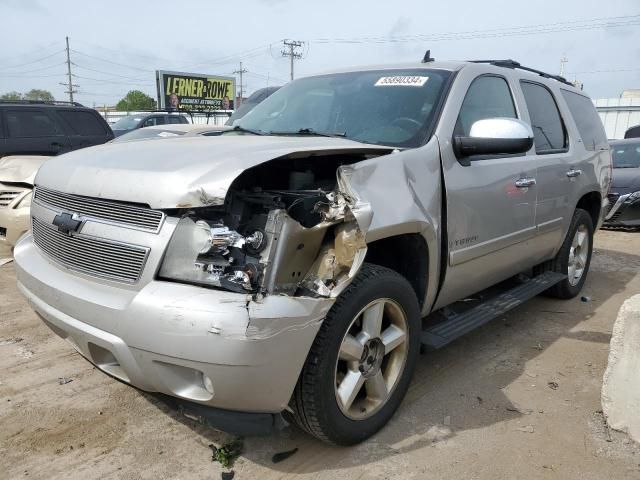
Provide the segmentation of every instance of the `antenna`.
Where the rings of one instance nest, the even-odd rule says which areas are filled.
[[[430,53],[430,49],[429,49],[426,51],[421,63],[429,63],[435,61],[435,59],[431,57]]]

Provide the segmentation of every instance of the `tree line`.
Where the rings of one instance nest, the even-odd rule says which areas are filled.
[[[121,111],[152,110],[156,108],[156,100],[143,92],[138,90],[131,90],[120,100],[116,103],[116,110]],[[17,91],[11,91],[0,95],[0,100],[11,101],[21,100],[40,101],[55,101],[53,94],[47,90],[37,89],[32,89],[24,94]]]

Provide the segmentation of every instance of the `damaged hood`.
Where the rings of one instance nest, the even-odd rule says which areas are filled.
[[[390,147],[370,145],[340,138],[227,135],[218,137],[205,137],[166,139],[162,141],[144,141],[107,144],[75,151],[52,159],[41,168],[36,178],[36,184],[67,193],[146,204],[155,209],[171,208],[185,208],[212,205],[221,205],[233,180],[245,170],[270,160],[285,156],[337,153],[358,152],[381,153],[391,151]]]
[[[17,155],[13,156],[7,156],[0,159],[0,183],[24,183],[33,185],[36,174],[45,161],[49,160],[52,157],[44,156],[22,156]]]

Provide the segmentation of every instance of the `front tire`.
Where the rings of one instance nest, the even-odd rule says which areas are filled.
[[[549,268],[553,271],[567,275],[567,278],[555,285],[546,292],[551,296],[562,299],[569,299],[578,295],[585,283],[590,264],[592,254],[594,229],[592,219],[588,212],[582,209],[575,209],[571,224],[564,242],[556,256],[549,264]]]
[[[371,264],[364,264],[357,276],[338,298],[325,319],[311,348],[294,393],[292,403],[295,421],[305,431],[325,442],[340,445],[352,445],[367,439],[386,424],[399,406],[408,388],[419,353],[420,313],[415,293],[406,279],[391,269]]]

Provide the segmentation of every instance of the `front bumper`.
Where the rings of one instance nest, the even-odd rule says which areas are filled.
[[[631,228],[640,227],[640,192],[633,193],[616,196],[611,207],[606,216],[604,222],[604,226],[613,227],[624,227]]]
[[[146,391],[162,393],[220,409],[244,412],[278,413],[286,408],[309,349],[333,300],[271,295],[257,302],[246,295],[170,282],[152,280],[138,290],[71,272],[46,258],[34,244],[29,233],[17,244],[14,253],[19,288],[34,309],[54,332],[71,343],[82,355],[106,373]]]

